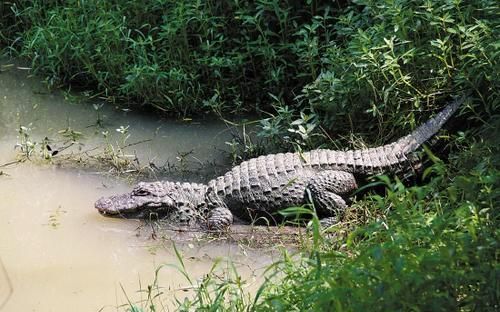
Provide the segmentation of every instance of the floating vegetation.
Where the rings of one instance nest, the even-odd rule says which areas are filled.
[[[48,224],[46,224],[52,228],[52,229],[56,229],[60,227],[61,223],[61,219],[63,215],[67,213],[67,211],[62,209],[62,208],[63,207],[59,206],[51,212],[50,213],[48,219]]]

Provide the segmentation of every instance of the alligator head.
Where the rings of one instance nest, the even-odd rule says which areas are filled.
[[[161,182],[139,182],[130,193],[101,198],[95,203],[95,207],[102,215],[140,218],[149,217],[152,213],[162,218],[166,217],[179,222],[188,222],[198,214],[197,208],[203,203],[204,186],[200,184],[186,183]]]

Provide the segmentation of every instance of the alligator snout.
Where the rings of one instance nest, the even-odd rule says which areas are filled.
[[[95,202],[95,207],[101,214],[106,215],[125,215],[134,214],[139,211],[151,204],[151,198],[144,196],[133,196],[132,193],[125,193],[125,194],[109,196],[110,197],[103,197]]]
[[[111,197],[101,197],[100,199],[95,202],[95,208],[102,214],[116,214],[119,212],[116,208],[116,206],[113,201]]]

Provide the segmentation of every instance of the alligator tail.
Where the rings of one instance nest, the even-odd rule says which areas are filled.
[[[392,143],[373,148],[354,150],[342,152],[329,150],[316,152],[318,156],[311,154],[312,158],[322,158],[321,153],[326,153],[326,162],[329,168],[361,174],[370,174],[386,172],[397,172],[405,170],[412,165],[411,153],[413,152],[427,140],[440,130],[442,126],[452,115],[465,100],[465,95],[447,105],[444,109],[435,116],[420,126],[408,135],[403,137]]]
[[[453,114],[460,106],[464,102],[466,98],[465,96],[457,99],[449,104],[440,112],[435,116],[423,124],[421,125],[410,134],[396,141],[395,144],[398,148],[402,154],[406,155],[413,152],[436,133],[440,130],[443,125]]]

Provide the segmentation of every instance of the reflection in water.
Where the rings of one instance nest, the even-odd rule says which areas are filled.
[[[13,293],[2,311],[66,311],[70,305],[72,311],[95,311],[106,305],[105,311],[115,311],[114,306],[126,302],[120,284],[133,300],[141,297],[135,291],[152,281],[156,267],[163,263],[177,263],[172,243],[154,240],[136,230],[142,224],[135,220],[124,220],[101,217],[93,208],[94,201],[99,197],[127,191],[131,188],[127,183],[89,171],[58,168],[49,164],[26,162],[22,164],[0,167],[0,255],[12,281]],[[189,160],[199,162],[223,162],[221,150],[229,137],[225,126],[217,122],[186,123],[156,119],[152,117],[101,108],[100,115],[104,121],[105,128],[96,127],[96,111],[92,105],[66,103],[61,95],[47,94],[40,83],[15,70],[0,73],[0,166],[16,158],[17,129],[22,125],[31,128],[33,140],[39,142],[45,137],[55,137],[68,127],[83,132],[85,149],[102,144],[104,131],[120,135],[115,129],[128,126],[129,142],[150,141],[133,147],[131,151],[143,162],[156,162],[177,161],[178,153],[192,152]],[[229,243],[208,246],[194,241],[180,247],[186,258],[185,263],[188,271],[195,279],[207,273],[216,257],[230,258],[237,264],[244,276],[255,278],[254,270],[269,262],[271,256],[244,251]],[[159,283],[166,289],[166,299],[183,298],[185,293],[179,290],[187,285],[186,279],[174,268],[165,268],[161,271]],[[0,276],[0,304],[9,290],[4,276]]]

